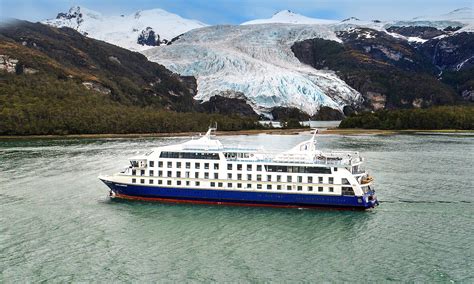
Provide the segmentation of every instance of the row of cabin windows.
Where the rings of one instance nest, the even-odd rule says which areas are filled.
[[[295,166],[285,166],[269,165],[265,165],[266,172],[278,172],[301,173],[312,173],[331,174],[331,168],[319,167]],[[235,164],[237,171],[243,171],[244,165],[242,164]],[[247,163],[245,167],[247,171],[253,171],[253,165]],[[193,164],[195,169],[201,169],[201,163],[197,162]],[[227,166],[227,170],[234,170],[234,164],[230,163]],[[212,166],[215,170],[219,170],[219,164],[214,162]],[[166,164],[167,168],[173,168],[173,162],[169,161]],[[263,167],[262,165],[256,165],[256,171],[262,171]],[[185,168],[190,169],[191,167],[191,162],[185,162]],[[204,169],[208,169],[211,167],[209,163],[203,163]],[[162,168],[164,165],[164,161],[158,161],[158,167]],[[176,162],[176,168],[182,168],[182,162]],[[155,163],[154,161],[149,161],[149,166],[154,167]],[[334,168],[334,171],[337,171],[337,168]]]
[[[175,162],[176,168],[182,168],[183,163],[184,165],[186,169],[190,169],[192,164],[191,162],[181,163],[183,162]],[[193,164],[195,169],[200,169],[201,167],[201,163],[197,162]],[[214,170],[218,170],[219,168],[219,164],[217,163],[212,163],[212,167]],[[203,168],[206,169],[210,169],[211,165],[210,163],[203,163]],[[172,168],[173,166],[173,162],[170,161],[166,163],[166,167],[168,168]],[[164,162],[160,161],[157,164],[159,168],[163,168],[164,164]],[[150,167],[154,167],[155,164],[154,161],[149,161],[149,165]]]
[[[342,187],[342,195],[355,195],[351,187]],[[286,185],[286,189],[288,191],[294,190],[299,191],[303,191],[303,186],[298,186]],[[268,190],[274,190],[272,189],[281,190],[285,187],[281,185],[276,185],[275,188],[272,184],[267,184],[265,188]],[[308,185],[307,190],[311,192],[314,188],[314,191],[323,192],[325,188],[321,187],[317,187],[309,186]],[[251,189],[253,184],[247,184],[237,183],[236,186],[238,188],[244,188]],[[210,185],[212,187],[220,187],[220,188],[224,186],[224,182],[211,182]],[[191,181],[176,181],[176,185],[182,185],[191,186]],[[165,184],[163,180],[157,180],[157,184],[160,185],[164,184],[168,185],[172,185],[172,180],[166,180]],[[329,187],[327,191],[331,193],[335,191],[333,187]],[[257,184],[256,187],[258,189],[263,189],[263,184]],[[228,188],[232,188],[234,183],[226,183]],[[200,186],[200,182],[195,180],[194,185],[196,186]],[[140,184],[145,184],[145,179],[140,179]],[[154,180],[149,178],[149,184],[154,184]],[[138,181],[133,177],[132,183],[136,183]]]
[[[218,160],[219,158],[219,154],[217,153],[203,153],[179,152],[170,152],[164,151],[160,153],[160,158],[172,158],[193,159],[209,159]]]
[[[276,179],[272,179],[272,175],[266,175],[266,181],[271,181],[282,182],[282,176],[277,174]],[[303,176],[296,176],[296,182],[303,183]],[[159,177],[164,177],[164,171],[158,170],[156,175]],[[210,173],[204,171],[204,179],[210,179]],[[286,182],[293,182],[293,176],[286,176]],[[233,179],[235,176],[235,174],[227,173],[227,179]],[[257,174],[255,179],[258,181],[262,181],[262,174]],[[329,185],[334,183],[334,178],[329,176],[328,181]],[[243,174],[236,174],[237,180],[243,180]],[[172,177],[172,171],[166,171],[166,177]],[[191,177],[191,172],[185,172],[184,177],[189,178]],[[200,178],[200,172],[194,172],[194,178]],[[213,179],[219,179],[219,173],[213,173]],[[313,177],[307,177],[307,183],[313,183]],[[350,184],[346,178],[342,178],[342,184]],[[246,180],[253,180],[251,174],[247,174]],[[154,176],[154,170],[149,170],[149,176]],[[323,183],[323,177],[318,177],[318,183]],[[177,171],[176,173],[176,177],[182,177],[181,172]],[[141,170],[139,175],[144,176],[145,174],[145,170]],[[136,170],[132,170],[132,175],[136,175]]]

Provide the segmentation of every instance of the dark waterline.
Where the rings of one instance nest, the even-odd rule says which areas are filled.
[[[279,209],[109,201],[107,189],[97,178],[98,174],[116,172],[127,165],[129,157],[157,146],[182,141],[187,138],[110,139],[18,140],[0,141],[0,282],[75,281],[220,281],[243,282],[282,281],[374,281],[473,282],[474,229],[473,138],[459,135],[442,136],[432,135],[354,136],[324,135],[319,137],[319,148],[361,151],[367,162],[366,167],[375,178],[378,198],[382,201],[378,208],[367,212],[351,211]],[[249,136],[229,136],[220,138],[224,144],[259,145],[280,151],[308,138],[308,134],[285,136],[260,134]]]

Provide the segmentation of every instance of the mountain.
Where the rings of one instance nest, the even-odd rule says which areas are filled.
[[[207,25],[198,21],[183,18],[175,14],[170,13],[161,9],[144,10],[128,15],[106,16],[100,13],[83,7],[75,6],[65,13],[59,13],[56,18],[43,21],[43,23],[56,27],[68,27],[76,30],[86,36],[105,41],[112,44],[125,48],[136,51],[144,50],[154,46],[165,45],[177,36],[190,30],[203,27]]]
[[[258,113],[271,117],[277,111],[281,113],[281,108],[296,108],[313,117],[323,109],[331,109],[340,113],[354,109],[425,107],[440,104],[451,104],[463,98],[471,101],[474,86],[469,76],[474,62],[473,34],[470,30],[472,19],[464,16],[466,9],[449,12],[450,17],[444,16],[404,21],[361,20],[353,17],[340,21],[325,22],[286,11],[279,12],[270,19],[250,21],[238,26],[213,26],[187,32],[170,45],[142,52],[151,60],[157,62],[180,74],[197,77],[198,91],[196,99],[207,101],[216,96],[234,97],[237,92]]]
[[[240,25],[244,25],[265,24],[273,23],[296,24],[327,24],[336,23],[337,21],[323,19],[319,19],[307,17],[293,12],[289,10],[282,10],[282,11],[275,13],[271,18],[267,19],[258,19],[245,22]]]
[[[161,65],[149,61],[142,54],[124,49],[105,42],[86,37],[71,28],[56,28],[38,23],[18,21],[0,27],[0,135],[37,134],[105,133],[130,133],[188,131],[202,130],[213,121],[218,121],[220,129],[253,128],[254,120],[199,113],[204,111],[203,106],[193,99],[196,93],[196,83],[194,77],[184,77],[171,72]]]

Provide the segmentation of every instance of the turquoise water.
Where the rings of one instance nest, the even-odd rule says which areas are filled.
[[[318,139],[320,148],[361,151],[367,162],[366,167],[376,179],[377,194],[381,204],[377,209],[366,212],[256,208],[110,201],[107,196],[108,190],[97,178],[98,174],[117,172],[128,164],[127,158],[155,146],[178,142],[185,138],[29,140],[0,141],[0,282],[83,282],[130,281],[261,282],[265,281],[292,282],[347,281],[364,282],[369,281],[474,282],[474,194],[473,174],[474,136],[425,135],[357,136],[321,135]],[[308,134],[287,136],[265,135],[220,137],[223,144],[263,145],[274,150],[282,150],[308,138]]]

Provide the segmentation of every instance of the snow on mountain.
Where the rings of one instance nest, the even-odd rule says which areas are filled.
[[[472,9],[468,7],[457,9],[445,14],[434,16],[422,16],[416,17],[411,20],[401,21],[394,21],[388,24],[388,26],[423,26],[434,27],[440,29],[444,29],[450,27],[460,27],[462,28],[456,32],[474,32],[474,14]]]
[[[78,31],[87,36],[114,44],[131,50],[138,51],[144,50],[156,45],[165,44],[175,37],[190,30],[203,27],[207,25],[198,21],[183,18],[179,16],[160,9],[156,9],[140,11],[129,15],[111,16],[105,16],[98,12],[81,7],[75,6],[70,9],[67,13],[59,13],[56,18],[43,21],[42,23],[57,27],[69,27]]]
[[[265,19],[258,19],[245,22],[240,25],[244,25],[265,24],[272,23],[276,23],[297,24],[327,24],[336,23],[337,21],[323,19],[319,19],[307,17],[296,13],[294,13],[289,10],[283,10],[274,14],[271,18]]]
[[[296,58],[291,50],[291,45],[297,41],[313,38],[323,38],[336,41],[340,41],[329,27],[318,25],[296,25],[263,24],[259,25],[219,26],[208,27],[191,31],[185,34],[171,45],[152,49],[143,52],[151,61],[155,61],[180,74],[196,76],[198,84],[198,93],[195,98],[199,100],[207,101],[213,96],[231,92],[242,92],[256,112],[266,114],[271,108],[280,106],[287,107],[296,107],[311,115],[315,114],[321,106],[328,106],[332,108],[341,110],[346,105],[357,104],[361,102],[362,98],[360,94],[349,86],[332,71],[318,70],[303,64]]]

